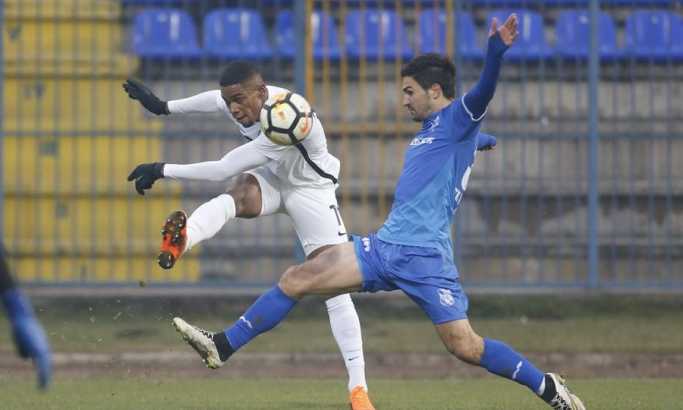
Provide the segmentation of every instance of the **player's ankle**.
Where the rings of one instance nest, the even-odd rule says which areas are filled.
[[[228,360],[229,358],[235,351],[230,344],[225,333],[221,331],[213,334],[212,339],[215,345],[219,355],[220,360],[224,362]]]
[[[544,401],[548,403],[554,399],[557,393],[557,390],[553,378],[546,374],[545,373],[544,378],[545,387],[540,396]]]

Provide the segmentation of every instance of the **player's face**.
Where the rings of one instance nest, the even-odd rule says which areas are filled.
[[[431,108],[429,102],[429,96],[426,90],[419,85],[414,78],[407,76],[402,78],[402,104],[408,111],[414,121],[421,122],[431,114]]]
[[[260,76],[254,76],[254,77],[239,84],[229,85],[221,88],[221,94],[230,112],[235,120],[245,127],[249,127],[259,120],[260,111],[267,97],[267,89]]]

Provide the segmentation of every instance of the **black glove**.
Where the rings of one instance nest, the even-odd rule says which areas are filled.
[[[129,181],[135,180],[135,186],[136,190],[140,195],[144,195],[144,190],[150,189],[156,180],[164,177],[163,170],[165,163],[156,162],[154,163],[140,164],[131,172],[127,179]]]
[[[130,78],[123,84],[123,88],[131,99],[137,100],[149,111],[157,115],[167,115],[170,113],[168,110],[167,102],[161,100],[148,88],[142,83],[136,80]]]

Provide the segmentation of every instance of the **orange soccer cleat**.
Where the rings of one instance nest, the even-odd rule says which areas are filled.
[[[363,386],[356,386],[351,392],[349,397],[350,405],[351,410],[375,410],[375,409],[370,400],[367,392]]]
[[[162,242],[158,259],[158,264],[164,269],[169,269],[173,267],[175,263],[181,256],[185,249],[187,241],[187,215],[184,211],[180,210],[174,212],[169,215],[162,229]]]

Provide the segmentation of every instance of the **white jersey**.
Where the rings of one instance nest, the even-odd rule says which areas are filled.
[[[237,125],[242,135],[248,140],[252,141],[260,152],[271,160],[264,165],[270,170],[285,184],[292,186],[324,186],[330,183],[334,184],[339,175],[340,165],[339,160],[328,152],[325,133],[319,120],[314,115],[314,124],[310,134],[299,146],[284,146],[273,143],[261,131],[260,121],[246,128],[234,119],[219,90],[211,90],[185,99],[168,101],[168,108],[171,113],[197,113],[222,112]],[[279,87],[267,85],[269,96],[289,92],[289,90]]]

